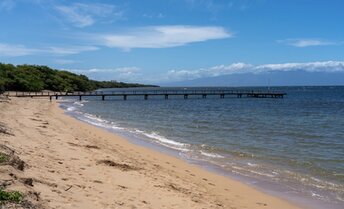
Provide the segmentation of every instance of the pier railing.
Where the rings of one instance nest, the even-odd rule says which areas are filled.
[[[59,96],[60,97],[79,97],[80,101],[84,96],[100,96],[105,101],[105,97],[112,96],[123,96],[124,100],[126,100],[128,96],[144,96],[144,99],[148,99],[149,96],[164,96],[166,100],[170,96],[176,96],[180,95],[185,97],[183,98],[186,99],[190,96],[202,96],[202,98],[206,98],[209,95],[219,95],[221,99],[228,95],[236,96],[239,98],[244,97],[267,98],[283,98],[286,94],[282,92],[278,91],[272,91],[240,89],[175,89],[169,90],[163,89],[159,89],[149,90],[151,89],[143,90],[140,89],[136,90],[119,90],[96,91],[84,92],[54,92],[50,91],[42,92],[5,92],[5,96],[24,97],[49,97],[51,100],[54,96],[57,100]]]
[[[90,96],[97,95],[101,96],[102,95],[141,95],[146,95],[144,94],[153,95],[166,95],[164,94],[173,95],[182,95],[186,94],[191,95],[200,95],[205,94],[210,95],[214,95],[227,94],[225,95],[234,94],[285,94],[284,92],[278,91],[274,91],[268,90],[270,91],[256,90],[125,90],[121,91],[120,89],[115,91],[93,91],[81,92],[77,91],[73,92],[55,92],[51,91],[47,92],[5,92],[4,95],[7,96],[23,97],[40,96],[57,96],[55,95],[62,96],[76,96],[81,95],[85,96],[90,95]]]

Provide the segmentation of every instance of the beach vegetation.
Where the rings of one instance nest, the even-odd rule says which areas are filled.
[[[98,81],[89,79],[86,75],[79,75],[68,71],[58,70],[53,69],[46,66],[34,65],[18,65],[6,64],[0,63],[0,93],[6,91],[38,91],[47,90],[63,92],[84,91],[90,91],[102,88],[116,88],[137,87],[141,87],[154,86],[152,85],[146,85],[134,83],[128,83],[113,81]]]
[[[5,154],[0,152],[0,164],[1,164],[8,161],[8,156]]]
[[[1,189],[0,190],[0,206],[2,203],[9,202],[20,203],[22,201],[23,197],[23,196],[20,192],[16,191],[5,191]]]

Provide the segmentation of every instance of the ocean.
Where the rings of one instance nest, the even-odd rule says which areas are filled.
[[[232,177],[264,191],[287,199],[310,208],[344,208],[344,87],[340,86],[326,87],[270,87],[269,90],[276,90],[286,92],[287,96],[282,99],[260,98],[240,98],[228,97],[221,99],[217,96],[209,96],[205,99],[195,96],[185,99],[180,96],[171,96],[166,101],[162,96],[150,97],[146,101],[142,97],[133,96],[124,101],[122,97],[107,97],[105,101],[95,97],[85,97],[83,101],[67,98],[63,98],[61,105],[68,115],[125,137],[131,142],[170,154],[215,172]],[[131,89],[122,89],[118,91],[125,91]],[[262,87],[258,89],[268,90]],[[113,89],[108,91],[117,91]]]

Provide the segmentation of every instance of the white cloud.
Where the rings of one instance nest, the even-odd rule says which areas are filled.
[[[28,48],[22,45],[12,45],[1,43],[0,44],[0,56],[8,56],[10,57],[23,56],[37,54],[41,52],[41,50],[37,49]]]
[[[15,3],[14,0],[2,0],[0,3],[0,10],[6,10],[8,11],[14,8],[15,7]]]
[[[164,14],[160,13],[156,14],[144,13],[142,16],[142,17],[151,19],[156,18],[160,19],[166,17]]]
[[[277,71],[288,71],[303,70],[309,72],[344,72],[344,61],[325,61],[323,62],[318,62],[298,63],[294,63],[274,64],[269,64],[256,66],[254,69],[256,72]]]
[[[174,81],[189,80],[206,77],[213,77],[218,76],[245,73],[256,73],[254,74],[262,73],[266,73],[280,71],[293,71],[302,70],[308,72],[329,72],[327,73],[336,72],[344,72],[344,61],[325,61],[323,62],[294,63],[273,64],[255,65],[240,63],[236,63],[229,65],[220,65],[212,67],[193,70],[172,70],[168,71],[167,75],[163,76],[165,81]]]
[[[99,19],[107,18],[111,18],[111,20],[118,19],[122,17],[123,13],[123,11],[117,11],[115,6],[113,5],[96,3],[94,4],[88,4],[74,3],[74,4],[66,6],[67,5],[59,5],[55,6],[55,9],[65,18],[76,26],[79,27],[84,27],[92,25]]]
[[[120,34],[114,34],[102,35],[100,38],[100,43],[106,46],[111,47],[121,48],[125,50],[129,50],[133,48],[164,48],[180,46],[195,42],[200,42],[209,40],[214,39],[221,39],[228,38],[233,35],[221,27],[207,26],[202,27],[196,26],[174,25],[172,26],[157,26],[137,28],[129,32]]]
[[[330,41],[328,41],[320,39],[284,39],[286,40],[281,40],[277,41],[277,42],[288,45],[301,48],[305,47],[316,46],[336,45],[340,44],[339,43]]]
[[[142,77],[141,70],[139,67],[131,66],[129,67],[109,68],[101,68],[81,69],[65,69],[67,70],[75,73],[82,74],[86,75],[93,79],[102,80],[115,80],[129,82],[133,82],[141,80],[140,78]]]
[[[77,61],[68,59],[55,59],[54,62],[61,65],[65,65],[77,63]]]
[[[338,72],[344,72],[344,61],[326,61],[322,62],[293,63],[273,64],[255,65],[243,63],[235,63],[228,65],[220,65],[211,67],[192,70],[171,70],[165,73],[157,74],[151,74],[143,73],[142,69],[134,66],[130,67],[110,68],[95,68],[82,70],[78,69],[69,69],[68,71],[89,76],[90,78],[98,80],[115,80],[127,82],[150,83],[164,83],[188,80],[226,75],[232,75],[246,73],[258,74],[275,72],[292,71],[296,71],[300,70],[308,72],[325,72],[329,73]]]
[[[71,46],[67,47],[49,47],[49,49],[47,49],[47,52],[57,55],[67,55],[78,54],[82,52],[89,51],[94,51],[99,49],[98,47],[90,46]]]
[[[2,43],[0,43],[0,56],[17,57],[21,56],[36,55],[44,55],[48,54],[49,55],[57,55],[62,56],[76,54],[87,51],[91,51],[98,50],[98,48],[93,46],[79,46],[57,47],[37,48],[33,48],[27,47],[23,45],[17,45]]]

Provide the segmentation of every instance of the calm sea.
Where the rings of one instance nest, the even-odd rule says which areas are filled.
[[[61,105],[67,113],[81,120],[106,129],[126,137],[134,142],[173,154],[188,161],[236,178],[270,193],[279,195],[301,204],[308,205],[312,208],[344,208],[344,87],[275,87],[270,90],[278,90],[286,92],[287,96],[283,99],[231,98],[221,99],[217,96],[202,99],[196,96],[185,100],[181,97],[169,97],[168,101],[160,97],[150,97],[147,101],[140,97],[130,97],[124,102],[121,97],[107,98],[105,102],[98,98],[87,98],[83,101],[71,100],[65,100]]]

